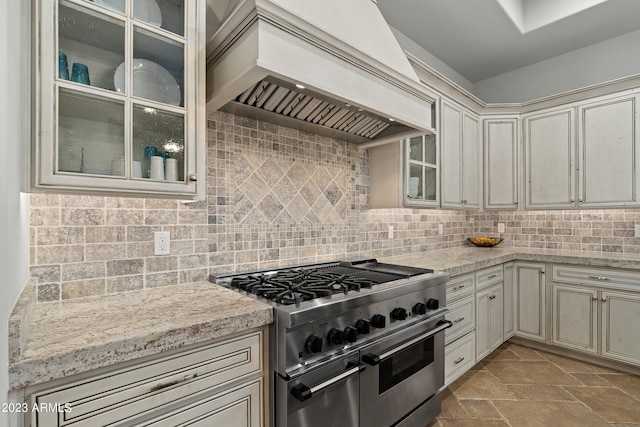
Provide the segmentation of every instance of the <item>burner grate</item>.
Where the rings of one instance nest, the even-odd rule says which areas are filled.
[[[239,277],[234,277],[231,281],[231,286],[285,305],[297,304],[301,302],[323,297],[329,297],[335,294],[346,294],[351,291],[359,291],[364,288],[370,288],[374,285],[402,278],[402,276],[363,270],[355,268],[338,266],[320,268],[284,270],[272,273],[257,274]]]

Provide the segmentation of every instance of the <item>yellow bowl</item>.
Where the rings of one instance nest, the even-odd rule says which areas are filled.
[[[471,243],[476,246],[483,247],[492,247],[497,245],[503,241],[503,239],[501,238],[483,237],[478,237],[474,238],[468,238],[467,240]]]

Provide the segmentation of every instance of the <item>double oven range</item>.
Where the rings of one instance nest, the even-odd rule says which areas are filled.
[[[373,259],[348,262],[333,262],[259,272],[211,277],[215,283],[254,297],[274,307],[274,322],[270,327],[270,351],[271,423],[273,427],[425,427],[440,411],[441,403],[440,390],[444,382],[444,330],[452,325],[444,319],[447,310],[445,304],[447,274],[431,270],[381,263]]]

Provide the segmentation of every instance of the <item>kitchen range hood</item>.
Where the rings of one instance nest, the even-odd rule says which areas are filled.
[[[220,109],[237,114],[359,143],[383,143],[418,134],[433,132],[433,104],[436,96],[421,83],[374,2],[370,0],[208,0],[207,31],[207,107],[212,110]]]

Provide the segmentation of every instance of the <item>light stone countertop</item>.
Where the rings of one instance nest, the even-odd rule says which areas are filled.
[[[77,300],[49,303],[33,304],[33,290],[26,290],[19,300],[10,319],[9,362],[9,386],[12,390],[124,362],[266,325],[273,321],[273,312],[270,306],[208,282],[201,282]]]
[[[514,260],[537,262],[567,264],[600,267],[640,270],[640,255],[616,253],[571,251],[509,247],[500,247],[486,248],[471,246],[462,246],[453,248],[389,257],[378,258],[378,261],[383,262],[401,264],[423,268],[428,268],[448,272],[453,277]]]

